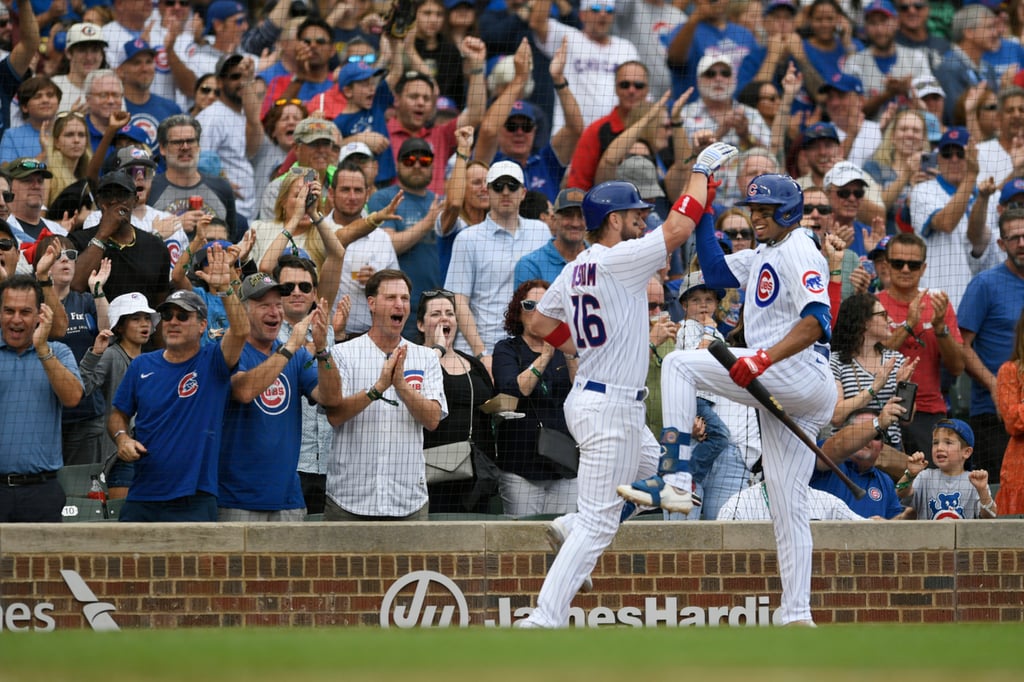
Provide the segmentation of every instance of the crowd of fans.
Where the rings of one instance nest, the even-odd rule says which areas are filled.
[[[645,219],[653,230],[684,188],[697,152],[716,140],[739,146],[743,154],[717,176],[718,241],[726,252],[759,246],[748,212],[732,207],[759,173],[788,172],[805,191],[802,224],[829,261],[833,320],[832,363],[840,399],[823,447],[869,490],[874,504],[820,505],[822,517],[979,518],[1024,513],[1024,8],[1022,0],[599,0],[420,0],[407,33],[388,2],[300,0],[244,4],[230,0],[36,0],[0,7],[0,264],[3,337],[0,352],[0,521],[60,521],[66,495],[55,475],[64,465],[103,464],[108,495],[126,498],[123,520],[296,520],[311,512],[336,520],[425,518],[428,512],[489,512],[521,517],[574,510],[575,472],[548,457],[539,432],[569,434],[561,408],[574,382],[575,362],[534,333],[535,305],[565,265],[587,247],[581,204],[586,191],[606,180],[627,179],[654,208]],[[671,349],[702,347],[717,337],[742,346],[742,292],[703,288],[692,240],[674,252],[649,288],[651,387],[657,389],[660,360]],[[703,439],[696,478],[705,501],[689,518],[760,518],[768,499],[755,490],[760,446],[755,412],[708,393],[693,431]],[[447,469],[440,449],[464,441],[473,466]],[[843,497],[842,489],[823,471],[810,485]],[[648,424],[660,432],[658,390],[650,391]]]

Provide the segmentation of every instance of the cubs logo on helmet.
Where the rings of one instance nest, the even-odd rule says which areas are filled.
[[[421,391],[423,386],[424,376],[424,371],[419,369],[404,370],[404,378],[409,385],[416,390]]]
[[[279,375],[256,399],[256,405],[261,411],[270,416],[274,416],[279,415],[286,411],[290,403],[290,385],[285,375]]]
[[[197,393],[199,387],[198,378],[198,374],[196,371],[192,371],[181,378],[177,387],[177,393],[179,398],[187,398],[191,397]]]
[[[758,276],[757,287],[755,294],[755,303],[760,307],[765,307],[771,304],[779,294],[779,277],[770,264],[765,264]]]

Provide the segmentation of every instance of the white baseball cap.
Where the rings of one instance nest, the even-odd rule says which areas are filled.
[[[826,189],[831,186],[842,187],[852,182],[857,181],[861,182],[866,186],[868,183],[867,176],[861,168],[851,162],[843,160],[836,163],[825,175],[823,180],[823,184]]]
[[[160,320],[159,314],[149,306],[147,299],[143,294],[136,292],[119,295],[109,303],[108,312],[109,321],[111,330],[116,327],[121,317],[131,316],[140,312],[149,313],[153,328],[155,328]]]
[[[523,172],[520,165],[512,161],[504,160],[491,165],[486,176],[486,184],[489,185],[501,177],[507,176],[516,180],[521,184],[525,184]]]
[[[926,76],[912,80],[913,87],[916,92],[918,97],[922,98],[931,95],[938,95],[945,98],[945,94],[943,89],[936,79],[930,76]]]
[[[65,50],[75,45],[86,43],[97,43],[105,46],[109,45],[103,37],[101,27],[92,23],[78,23],[71,26],[67,33]]]
[[[706,54],[699,60],[696,72],[696,75],[699,76],[703,74],[716,64],[723,64],[728,66],[733,69],[733,62],[726,54],[719,53],[717,54]]]
[[[361,154],[373,158],[375,157],[371,149],[364,142],[351,142],[344,145],[340,150],[338,164],[340,165],[347,158],[355,154]]]

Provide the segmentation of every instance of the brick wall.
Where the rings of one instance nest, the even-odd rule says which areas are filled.
[[[398,580],[418,570],[450,578],[465,600],[470,624],[508,623],[524,614],[515,610],[532,606],[552,558],[543,540],[543,523],[428,523],[424,524],[166,525],[97,524],[66,526],[0,526],[0,609],[16,612],[14,626],[45,628],[45,619],[17,619],[43,604],[53,604],[49,614],[56,628],[88,628],[81,601],[73,596],[60,570],[77,571],[99,601],[114,605],[113,618],[120,627],[379,625],[385,594]],[[813,607],[817,622],[877,622],[1024,621],[1024,521],[965,522],[884,524],[814,524]],[[771,532],[767,524],[680,524],[648,522],[626,525],[594,571],[595,593],[576,596],[574,618],[592,622],[699,624],[753,620],[762,625],[778,605],[780,586]],[[437,580],[427,585],[422,607],[436,606],[437,619],[447,605],[459,620],[458,599]],[[395,603],[416,611],[414,583],[399,592],[387,613],[393,617]],[[0,616],[0,632],[12,628]]]

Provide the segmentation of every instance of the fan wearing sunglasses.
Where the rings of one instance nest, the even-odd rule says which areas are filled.
[[[995,189],[994,178],[980,176],[977,150],[966,128],[952,126],[948,128],[939,141],[937,160],[938,175],[934,179],[914,185],[910,193],[910,218],[914,231],[923,237],[927,245],[929,266],[921,277],[921,286],[935,290],[944,289],[952,305],[957,309],[967,285],[973,276],[976,262],[990,246],[991,234],[985,223],[989,200]]]
[[[740,103],[735,97],[738,80],[738,65],[723,55],[706,55],[701,57],[697,69],[696,88],[700,95],[698,99],[690,102],[683,107],[676,122],[683,122],[686,134],[692,136],[702,129],[713,129],[717,139],[738,147],[747,148],[754,146],[769,147],[771,140],[771,132],[760,113],[754,108]]]
[[[839,161],[824,176],[824,189],[827,194],[832,211],[831,232],[843,239],[847,247],[861,258],[866,258],[868,253],[886,233],[884,220],[875,221],[874,228],[868,226],[857,219],[868,185],[867,176],[861,168],[847,161]]]
[[[544,246],[551,238],[551,232],[544,222],[519,217],[519,208],[526,193],[522,168],[512,161],[501,161],[491,166],[486,176],[490,206],[487,218],[484,222],[464,230],[456,237],[444,287],[456,293],[456,309],[461,337],[457,344],[458,348],[475,356],[489,366],[494,345],[505,336],[502,319],[505,308],[514,293],[513,281],[514,269],[520,258]]]
[[[231,373],[239,362],[249,331],[249,320],[236,290],[242,283],[232,284],[231,256],[217,244],[210,252],[210,266],[202,276],[212,292],[222,297],[230,325],[219,343],[202,345],[201,339],[207,325],[206,303],[193,291],[177,290],[155,308],[160,315],[164,349],[141,355],[131,363],[113,401],[107,428],[120,460],[135,463],[135,471],[121,518],[133,522],[157,522],[172,521],[213,522],[217,520],[217,465],[224,426],[224,406],[231,394]]]
[[[584,129],[584,121],[579,104],[564,74],[566,49],[559,49],[551,63],[549,71],[554,82],[560,86],[555,91],[565,116],[565,124],[552,135],[547,145],[535,151],[538,121],[541,114],[534,105],[522,99],[529,77],[530,45],[524,41],[517,50],[513,60],[516,76],[488,110],[475,148],[475,158],[487,163],[509,159],[523,167],[526,181],[530,188],[544,192],[550,202],[555,200],[569,161]]]
[[[318,100],[318,96],[335,89],[330,64],[336,52],[332,28],[322,18],[309,16],[297,28],[297,39],[294,43],[294,72],[272,78],[267,87],[261,109],[261,116],[265,116],[278,99],[295,99],[305,102],[312,100]],[[339,109],[329,111],[325,110],[328,120],[338,114]]]

